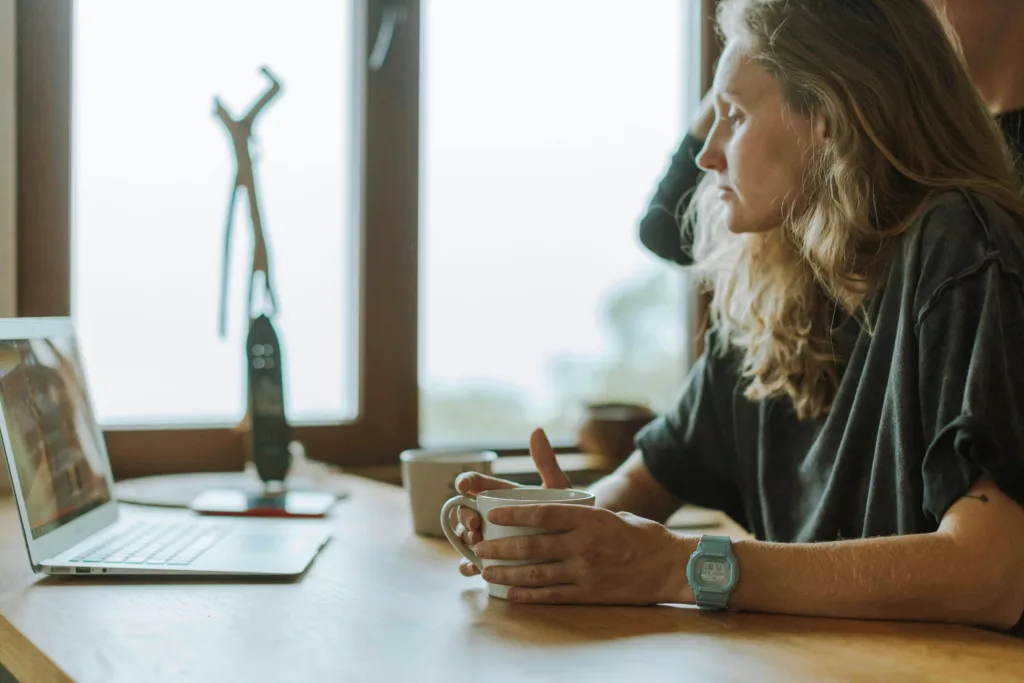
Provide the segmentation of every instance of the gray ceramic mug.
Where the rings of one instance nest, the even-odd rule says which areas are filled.
[[[417,449],[404,451],[401,455],[403,485],[409,497],[414,529],[417,534],[438,537],[445,536],[440,520],[441,509],[449,498],[458,494],[454,486],[455,479],[464,472],[477,472],[488,475],[492,474],[492,464],[498,457],[494,451],[465,451]]]

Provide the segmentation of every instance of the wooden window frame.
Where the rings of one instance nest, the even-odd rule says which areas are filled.
[[[397,453],[418,443],[417,334],[419,115],[419,0],[402,0],[406,17],[395,33],[383,68],[374,72],[365,67],[374,36],[367,28],[379,26],[385,7],[400,4],[395,0],[364,0],[356,2],[355,61],[357,168],[362,194],[359,204],[360,257],[359,320],[359,417],[343,424],[294,427],[294,435],[317,460],[351,466],[377,465],[397,461]],[[72,3],[65,0],[17,0],[18,61],[18,316],[62,316],[71,314],[71,143]],[[105,438],[117,478],[190,471],[242,470],[247,459],[244,433],[236,428],[105,429]]]
[[[715,24],[715,19],[718,5],[720,0],[702,0],[702,16],[701,77],[700,90],[702,99],[712,87],[715,70],[723,49]],[[696,361],[704,352],[704,336],[709,324],[709,310],[712,297],[711,292],[703,291],[698,296],[694,326],[694,339],[692,360]]]
[[[348,467],[368,467],[396,464],[400,451],[419,445],[418,321],[420,70],[420,0],[355,0],[356,167],[358,171],[360,256],[358,418],[339,425],[295,426],[294,433],[311,458]],[[65,0],[16,0],[17,26],[17,244],[17,314],[22,317],[71,315],[71,206],[72,2]],[[244,432],[237,428],[110,428],[103,430],[116,478],[183,472],[240,470],[248,459]],[[373,72],[366,63],[385,9],[401,6],[405,11],[382,69]],[[715,0],[701,0],[706,43]],[[702,92],[706,90],[710,65],[718,57],[703,49]],[[504,449],[503,454],[524,453],[525,449]]]

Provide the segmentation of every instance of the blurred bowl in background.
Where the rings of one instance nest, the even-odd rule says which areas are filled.
[[[582,451],[606,457],[612,467],[616,467],[628,458],[635,448],[634,438],[638,431],[656,417],[655,412],[643,404],[623,403],[594,403],[586,406],[578,434],[578,441]]]

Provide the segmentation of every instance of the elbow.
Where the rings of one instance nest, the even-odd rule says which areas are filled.
[[[673,262],[679,265],[688,265],[689,260],[684,252],[679,223],[671,213],[663,207],[652,206],[640,223],[638,235],[640,242],[649,252],[663,260]]]
[[[954,620],[965,624],[986,627],[998,630],[1008,630],[1017,624],[1024,613],[1024,563],[1016,561],[1019,553],[978,552],[960,547],[960,569],[954,576],[952,603]]]
[[[999,566],[988,583],[989,587],[987,599],[980,602],[981,608],[976,616],[977,624],[999,630],[1007,630],[1015,626],[1021,619],[1024,614],[1024,568],[1012,566],[1012,563],[997,563]]]
[[[948,561],[946,575],[945,588],[961,595],[949,596],[959,621],[1005,631],[1019,623],[1024,612],[1024,508],[983,477],[969,491],[984,504],[979,506],[975,501],[955,502],[944,515],[936,534],[944,539],[945,557]]]

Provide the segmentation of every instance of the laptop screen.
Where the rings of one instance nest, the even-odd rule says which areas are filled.
[[[12,451],[9,455],[14,462],[33,538],[38,538],[110,501],[111,495],[105,476],[106,455],[86,392],[78,351],[73,335],[66,338],[13,340],[0,340],[0,399]]]

